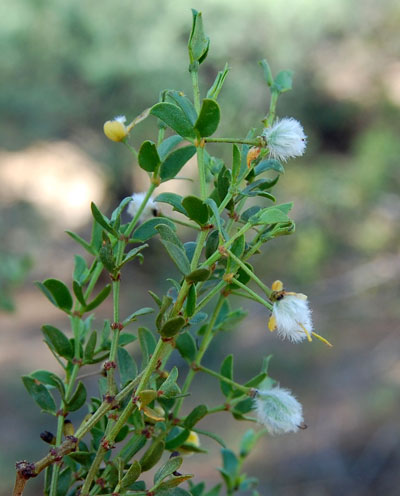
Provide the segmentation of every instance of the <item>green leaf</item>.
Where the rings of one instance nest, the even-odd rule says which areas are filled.
[[[221,233],[225,240],[227,239],[226,233],[224,231],[222,225],[222,223],[218,209],[218,208],[215,202],[211,197],[206,200],[206,204],[209,205],[213,213],[215,221],[217,225],[218,231]]]
[[[196,148],[191,145],[179,148],[176,150],[171,152],[161,164],[160,173],[161,182],[167,181],[176,177],[176,176],[187,162],[189,161],[196,152]]]
[[[209,235],[206,242],[205,253],[205,255],[207,259],[211,256],[217,251],[219,244],[219,234],[218,230],[213,230]]]
[[[171,434],[167,436],[167,439],[165,447],[168,450],[172,450],[172,451],[177,449],[186,441],[190,434],[190,430],[186,429],[184,429],[176,428],[169,433]]]
[[[67,467],[59,473],[57,484],[56,495],[54,496],[65,496],[67,493],[70,486],[72,474],[71,468]]]
[[[91,245],[94,250],[95,250],[95,254],[97,254],[101,247],[103,239],[103,229],[95,220],[92,224],[91,241]]]
[[[205,34],[204,30],[202,17],[202,13],[192,9],[193,20],[191,33],[189,38],[188,47],[190,62],[192,64],[196,62],[200,63],[204,61],[207,55],[209,47],[210,39]]]
[[[205,484],[206,483],[203,482],[199,483],[190,487],[190,491],[192,496],[202,496],[204,492],[205,488]]]
[[[253,206],[244,211],[241,216],[241,220],[245,222],[248,222],[251,217],[256,215],[256,214],[262,210],[262,207],[256,205],[254,206]]]
[[[143,315],[145,315],[155,312],[154,311],[154,309],[150,307],[144,307],[129,315],[122,323],[124,327],[130,323],[138,319],[136,318]]]
[[[242,320],[247,316],[248,312],[243,310],[244,309],[239,308],[227,314],[222,322],[220,322],[216,328],[219,330],[225,331],[225,330],[229,331],[233,329],[236,324]]]
[[[158,391],[162,391],[164,395],[168,397],[170,392],[175,392],[176,390],[176,383],[178,376],[178,370],[176,366],[174,366],[169,373],[167,378],[165,380],[161,385]]]
[[[202,429],[198,429],[197,427],[192,430],[197,433],[208,437],[212,439],[217,442],[220,446],[225,447],[226,447],[224,440],[218,435],[212,432],[207,431]]]
[[[128,196],[123,199],[120,203],[117,208],[114,209],[111,216],[111,222],[112,226],[116,229],[119,229],[120,225],[120,218],[122,213],[125,208],[132,200],[132,196]]]
[[[153,106],[150,112],[153,115],[157,117],[180,135],[183,137],[194,138],[196,135],[192,124],[186,115],[185,115],[180,107],[174,104],[165,102],[161,102]]]
[[[249,282],[251,278],[249,274],[241,267],[238,271],[236,277],[237,280],[243,284],[245,284],[245,285]],[[245,265],[253,272],[254,272],[253,268],[250,263],[246,262],[245,261]],[[232,286],[232,287],[236,287],[236,285],[233,281]]]
[[[170,459],[165,463],[165,464],[158,469],[154,476],[154,484],[157,484],[167,477],[172,474],[179,469],[182,464],[183,460],[182,457],[174,457]]]
[[[55,374],[49,371],[45,370],[37,370],[30,374],[30,376],[39,381],[45,385],[56,387],[60,393],[62,397],[64,397],[65,389],[64,385],[61,379]]]
[[[191,101],[181,92],[174,90],[169,90],[168,93],[168,97],[172,99],[176,105],[178,105],[192,124],[192,125],[196,122],[197,118],[197,113]]]
[[[135,341],[138,338],[134,335],[129,333],[124,332],[124,333],[119,335],[118,344],[119,346],[123,347],[130,343]]]
[[[274,81],[272,87],[272,91],[277,91],[278,93],[282,93],[288,91],[292,89],[292,86],[293,72],[288,70],[283,71],[279,72]]]
[[[93,357],[97,341],[97,332],[94,330],[91,334],[86,344],[84,351],[84,357],[85,361],[91,361]]]
[[[204,269],[200,268],[191,272],[185,278],[188,283],[192,283],[203,282],[209,279],[211,273],[208,269]]]
[[[86,303],[83,292],[82,287],[75,279],[73,282],[73,290],[76,297],[81,305],[85,307],[86,305]]]
[[[174,193],[161,193],[161,194],[157,196],[154,200],[156,202],[166,203],[172,206],[174,211],[177,211],[185,215],[187,215],[187,211],[183,208],[182,203],[182,196],[179,195]]]
[[[68,457],[80,464],[87,467],[90,466],[93,460],[94,456],[95,455],[86,451],[77,451],[69,454]]]
[[[172,488],[178,489],[177,486],[178,486],[189,479],[193,477],[193,475],[191,474],[187,474],[185,475],[175,476],[166,481],[160,483],[158,487],[159,491],[160,490],[159,494],[164,495],[169,494],[167,495],[177,494],[175,493],[169,493]],[[191,495],[185,491],[184,491],[184,493],[188,494]],[[167,493],[164,492],[167,490]]]
[[[153,291],[148,290],[148,292],[158,306],[161,307],[162,301]]]
[[[143,472],[150,470],[154,466],[158,463],[165,449],[165,445],[164,441],[155,440],[141,458],[140,463],[142,471]]]
[[[136,364],[134,360],[126,349],[119,346],[117,350],[117,360],[118,368],[120,379],[121,387],[123,387],[130,381],[134,379],[137,375],[137,368]]]
[[[269,87],[271,87],[272,86],[274,81],[273,78],[271,70],[268,63],[266,59],[262,59],[264,60],[259,61],[259,63],[262,68],[264,76],[264,78],[266,81]]]
[[[183,139],[182,137],[178,135],[172,135],[164,140],[158,147],[158,153],[162,161],[163,160],[164,160],[169,153],[180,143],[184,140]]]
[[[55,279],[48,279],[42,282],[44,283],[38,282],[35,283],[36,285],[54,305],[64,311],[68,312],[72,309],[73,301],[70,293],[66,285],[62,281]]]
[[[96,255],[97,253],[95,249],[86,241],[81,237],[72,231],[66,230],[65,232],[73,239],[92,255]]]
[[[254,400],[251,398],[246,398],[235,405],[232,411],[233,414],[238,413],[242,415],[249,412],[250,411],[254,408]]]
[[[75,259],[73,278],[75,280],[81,285],[84,284],[85,281],[89,274],[89,270],[87,267],[85,259],[79,255],[74,255],[74,261]]]
[[[142,224],[133,232],[132,237],[133,240],[139,242],[145,242],[158,233],[155,228],[160,225],[168,225],[171,229],[176,230],[175,224],[168,219],[162,218],[158,218],[153,218],[146,221]]]
[[[240,447],[240,455],[242,458],[247,457],[255,445],[257,441],[258,437],[253,429],[250,429],[246,431],[241,440]]]
[[[228,63],[226,63],[223,71],[219,71],[216,78],[214,82],[208,91],[206,97],[209,98],[214,99],[216,100],[221,90],[225,80],[229,71]]]
[[[258,164],[255,166],[254,171],[255,175],[258,175],[268,170],[273,170],[279,173],[280,174],[284,174],[285,171],[283,166],[281,163],[274,159],[268,159],[262,161]]]
[[[138,335],[142,356],[142,369],[147,364],[149,360],[149,356],[153,353],[156,346],[156,341],[152,333],[148,329],[144,327],[140,327],[138,330]]]
[[[148,244],[144,244],[131,250],[126,254],[121,263],[118,267],[119,270],[122,266],[131,261],[139,255],[141,251],[142,251],[149,246]],[[143,258],[141,254],[140,256]]]
[[[215,100],[206,98],[203,101],[199,116],[194,126],[196,130],[197,130],[201,137],[207,137],[212,135],[217,129],[219,124],[220,118],[220,109],[218,104]]]
[[[185,315],[186,317],[190,317],[194,314],[196,306],[197,297],[196,288],[194,284],[192,284],[189,288],[189,289],[186,301],[185,310]]]
[[[119,455],[126,463],[139,451],[141,450],[146,443],[146,437],[141,434],[134,434],[128,442],[124,446],[119,453]]]
[[[100,260],[103,265],[111,275],[115,271],[116,267],[116,260],[114,256],[113,249],[110,241],[107,236],[104,236],[103,242],[99,250],[99,256]]]
[[[176,342],[176,347],[183,358],[187,360],[190,363],[195,360],[197,349],[195,340],[189,332],[184,332],[177,337]]]
[[[290,219],[284,211],[277,206],[269,207],[261,210],[253,216],[249,218],[249,222],[253,225],[272,224],[283,222],[290,222]]]
[[[239,462],[234,452],[228,449],[224,448],[221,451],[222,456],[223,460],[223,467],[226,472],[232,477],[234,477],[238,468],[239,464]]]
[[[217,484],[217,485],[213,487],[210,491],[205,494],[204,496],[219,496],[220,492],[220,490],[222,486],[221,484]]]
[[[167,241],[172,243],[179,247],[183,250],[184,249],[183,245],[181,241],[174,231],[169,226],[163,225],[158,225],[160,226],[156,226],[156,230],[160,235],[163,241]]]
[[[159,313],[156,318],[156,323],[157,329],[160,329],[163,323],[163,321],[164,315],[168,308],[169,308],[173,301],[171,297],[167,295],[164,295],[161,302],[160,309]]]
[[[136,459],[129,468],[128,470],[122,479],[120,484],[121,488],[126,488],[128,487],[134,482],[138,479],[142,471],[142,469],[140,464]]]
[[[241,258],[244,252],[245,248],[245,237],[246,236],[242,235],[239,237],[234,241],[230,250],[236,257]]]
[[[236,184],[237,179],[239,175],[241,167],[241,155],[239,147],[235,144],[233,144],[233,152],[232,171],[232,175],[233,183]]]
[[[261,372],[261,373],[254,377],[244,385],[247,387],[255,387],[259,385],[267,376],[267,373],[263,372]]]
[[[272,354],[271,354],[264,358],[262,365],[261,371],[267,374],[268,372],[269,364],[273,356]]]
[[[143,142],[139,150],[138,157],[138,161],[141,168],[149,172],[153,172],[157,167],[160,164],[161,160],[157,151],[157,148],[154,142],[148,140]]]
[[[231,172],[224,166],[219,173],[217,179],[217,185],[218,195],[221,202],[224,200],[228,193],[232,180]]]
[[[92,310],[99,306],[103,301],[107,298],[111,291],[111,284],[108,284],[108,285],[104,287],[92,301],[86,305],[85,310],[87,312]]]
[[[51,414],[56,414],[56,405],[53,398],[45,386],[41,384],[35,379],[29,376],[22,376],[22,380],[25,387],[30,395],[34,400],[38,404],[42,410]]]
[[[206,224],[209,217],[209,213],[207,205],[199,198],[193,195],[185,197],[182,201],[182,205],[186,211],[189,218],[197,223],[202,226]]]
[[[197,243],[193,241],[191,241],[184,243],[184,246],[185,252],[190,262],[192,262],[193,258],[197,245]]]
[[[197,312],[189,321],[191,325],[199,324],[199,323],[203,322],[208,318],[208,314],[203,312]]]
[[[208,411],[208,409],[206,405],[201,404],[194,408],[190,413],[185,419],[183,425],[186,429],[191,429],[203,418],[207,415]]]
[[[166,322],[163,326],[160,331],[160,335],[165,338],[169,338],[174,336],[178,333],[179,333],[182,328],[185,324],[186,322],[184,318],[180,316],[169,319]]]
[[[224,360],[221,366],[220,373],[223,376],[231,380],[233,380],[233,356],[234,355],[230,354]],[[220,381],[220,384],[221,390],[224,395],[224,396],[229,397],[233,391],[233,389],[231,385],[224,382],[225,381]]]
[[[112,234],[116,237],[118,237],[118,233],[115,230],[111,225],[109,220],[102,214],[96,205],[95,205],[93,201],[91,204],[91,208],[92,214],[97,223],[101,226],[107,231]]]
[[[188,259],[184,250],[175,244],[169,241],[161,240],[168,253],[180,271],[185,275],[190,272],[190,264]]]
[[[80,381],[74,393],[69,401],[66,406],[68,411],[70,412],[75,411],[81,408],[84,404],[87,396],[86,389],[83,383]]]
[[[73,350],[70,342],[68,338],[58,329],[50,325],[45,325],[41,328],[45,338],[45,341],[49,346],[52,349],[59,355],[67,359],[72,359],[73,355]]]
[[[165,490],[158,492],[157,496],[191,496],[191,494],[187,491],[179,487],[174,487],[176,488],[173,488]]]

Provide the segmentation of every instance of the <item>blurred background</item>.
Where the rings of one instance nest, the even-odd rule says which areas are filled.
[[[129,120],[157,101],[160,89],[173,88],[190,93],[186,46],[191,24],[191,7],[203,11],[206,33],[212,38],[208,59],[201,68],[201,87],[204,93],[227,61],[231,69],[219,99],[223,116],[218,135],[244,137],[250,127],[258,126],[268,106],[268,93],[258,61],[266,56],[275,74],[282,69],[294,69],[294,90],[280,97],[278,115],[300,119],[310,140],[305,157],[289,163],[275,191],[279,202],[294,200],[295,235],[274,240],[253,263],[267,283],[283,278],[286,288],[310,295],[316,330],[335,344],[332,350],[317,342],[292,345],[267,332],[267,315],[262,307],[237,301],[251,312],[248,322],[217,341],[218,346],[207,355],[208,366],[218,367],[227,352],[236,352],[238,381],[255,374],[264,355],[274,354],[269,373],[302,400],[308,429],[297,434],[263,439],[247,462],[246,471],[259,477],[261,495],[301,496],[398,494],[400,479],[400,337],[399,333],[400,217],[400,3],[395,0],[349,2],[345,0],[248,0],[146,1],[16,0],[0,5],[0,209],[0,366],[0,440],[0,494],[9,494],[14,478],[14,462],[19,459],[37,460],[48,450],[38,436],[43,429],[54,430],[53,419],[40,413],[24,389],[19,376],[44,367],[58,372],[57,364],[42,341],[40,326],[46,322],[67,329],[68,323],[32,283],[53,276],[71,282],[74,252],[83,253],[64,232],[67,228],[88,236],[91,200],[108,213],[126,196],[148,186],[125,146],[107,141],[102,132],[103,121],[124,113]],[[123,279],[123,314],[153,303],[142,288],[165,292],[172,264],[159,265],[162,250],[154,240],[142,267],[135,263]],[[219,455],[217,445],[205,443],[211,454],[211,463],[188,459],[186,467],[212,483],[218,481]],[[236,449],[246,426],[217,413],[210,427],[227,436],[229,447]],[[136,145],[156,134],[155,120],[150,118],[137,126],[131,140]],[[218,384],[205,379],[195,383],[211,405],[220,400]],[[41,479],[27,487],[27,494],[40,494]],[[214,148],[210,150],[229,159],[232,150]],[[190,183],[170,184],[174,188],[190,190]],[[98,317],[111,315],[107,305]]]

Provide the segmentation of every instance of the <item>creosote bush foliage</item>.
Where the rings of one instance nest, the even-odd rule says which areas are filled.
[[[289,215],[293,203],[279,204],[272,191],[284,172],[283,162],[303,154],[306,147],[306,136],[300,123],[292,118],[276,118],[277,98],[292,87],[291,71],[282,71],[274,78],[266,60],[259,62],[270,96],[269,111],[261,119],[262,127],[251,129],[241,138],[214,137],[220,121],[219,95],[229,71],[228,65],[220,72],[203,99],[199,87],[199,69],[209,51],[209,38],[205,35],[201,13],[193,10],[193,23],[188,45],[189,69],[193,87],[193,101],[180,91],[165,90],[160,93],[159,101],[128,124],[124,115],[104,123],[104,133],[111,140],[125,146],[149,177],[149,190],[124,199],[108,218],[92,203],[93,224],[91,241],[85,240],[73,232],[67,232],[88,254],[89,261],[76,254],[72,290],[59,279],[48,279],[36,284],[52,304],[69,316],[72,338],[48,323],[42,327],[44,341],[63,371],[60,375],[44,370],[38,370],[22,378],[27,391],[42,411],[57,418],[57,431],[41,433],[41,439],[50,445],[48,453],[37,462],[18,461],[14,495],[22,494],[28,479],[44,473],[44,494],[51,496],[73,495],[204,496],[243,493],[257,495],[257,480],[242,472],[243,463],[262,435],[295,432],[305,427],[301,405],[289,390],[280,387],[268,374],[268,356],[244,385],[235,381],[233,355],[222,357],[219,372],[203,366],[203,358],[217,334],[226,333],[247,316],[244,310],[230,308],[230,295],[253,300],[265,307],[265,329],[290,342],[312,341],[314,337],[330,346],[329,342],[313,330],[311,314],[306,295],[286,291],[279,280],[267,285],[254,272],[250,259],[262,253],[262,246],[279,236],[293,234],[295,226]],[[127,263],[143,262],[149,243],[161,243],[177,268],[170,278],[171,288],[162,296],[149,291],[152,307],[136,308],[128,316],[120,314],[120,281]],[[221,450],[221,483],[211,489],[185,472],[185,456],[192,453],[207,463],[207,457],[201,443],[202,436],[210,437]],[[218,434],[207,430],[207,417],[218,412],[230,418],[255,424],[242,438],[239,453],[232,451]],[[197,161],[199,195],[181,196],[173,192],[156,193],[159,185],[179,176],[181,168],[195,156]],[[223,404],[211,407],[192,390],[192,381],[196,374],[208,374],[214,377],[225,398]],[[153,119],[158,128],[157,137],[143,142],[138,151],[128,142],[135,126],[144,119]],[[98,381],[99,395],[88,398],[81,368],[102,363]],[[109,297],[113,299],[113,315],[101,325],[94,319],[94,311]],[[232,148],[232,158],[229,164],[209,153],[207,143],[219,143]],[[189,364],[186,376],[169,364],[177,352]],[[125,347],[136,340],[141,352],[141,364],[137,364]],[[199,403],[187,414],[182,413],[183,401],[191,394]],[[82,410],[83,421],[75,427],[68,418],[69,413]],[[152,312],[154,317],[151,329],[139,325],[141,317]],[[182,226],[193,240],[183,244],[177,233],[177,225]],[[98,290],[96,284],[104,270],[109,274],[110,283]],[[173,217],[163,214],[163,203],[172,206]],[[128,224],[121,221],[123,210],[132,217]]]

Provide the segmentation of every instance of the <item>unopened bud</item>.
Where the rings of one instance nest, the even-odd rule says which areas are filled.
[[[74,427],[71,421],[69,420],[64,420],[63,431],[64,436],[72,436],[74,433],[75,432]]]

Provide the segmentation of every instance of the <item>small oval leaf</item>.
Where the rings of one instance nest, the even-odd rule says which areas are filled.
[[[191,145],[183,147],[171,152],[161,164],[160,173],[161,183],[171,179],[175,178],[176,176],[187,162],[192,158],[196,151],[195,147]]]
[[[138,157],[138,161],[141,168],[149,172],[153,172],[161,162],[160,157],[159,157],[155,143],[149,140],[143,142],[139,150]]]
[[[175,336],[182,328],[185,324],[185,322],[186,322],[184,318],[180,316],[179,316],[168,320],[163,326],[160,331],[161,336],[168,338]]]
[[[200,113],[194,127],[199,133],[201,137],[206,137],[211,136],[215,132],[218,127],[220,119],[220,109],[218,104],[215,100],[206,98],[203,101]]]
[[[71,412],[77,410],[83,406],[86,400],[87,395],[85,385],[80,381],[73,395],[67,404],[67,410]]]
[[[188,118],[186,117],[181,108],[174,104],[165,102],[161,102],[153,106],[150,112],[153,115],[157,117],[183,137],[195,137],[195,132],[192,124]]]

